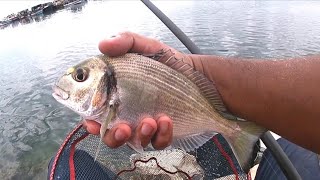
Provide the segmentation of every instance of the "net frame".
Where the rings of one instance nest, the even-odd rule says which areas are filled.
[[[160,165],[157,158],[152,158],[145,160],[135,160],[132,164],[128,158],[135,152],[127,146],[123,146],[117,149],[111,149],[104,145],[97,159],[98,166],[102,174],[106,174],[106,179],[166,179],[165,177],[169,175],[169,179],[175,175],[181,179],[219,179],[224,180],[234,179],[238,180],[247,179],[251,180],[250,172],[247,174],[243,172],[234,155],[229,145],[223,137],[218,134],[205,144],[193,152],[188,153],[195,156],[198,164],[202,167],[204,173],[202,177],[197,176],[193,176],[182,170],[170,171]],[[93,160],[94,155],[94,151],[100,141],[98,136],[88,134],[81,124],[79,124],[67,135],[65,140],[60,147],[53,159],[52,166],[48,170],[49,175],[48,179],[52,180],[59,179],[68,179],[72,180],[77,179],[83,179],[95,169],[88,170],[80,169],[78,168],[79,164],[88,164],[88,161],[86,162],[76,157],[77,151],[86,151]],[[157,167],[165,173],[152,176],[148,175],[142,175],[137,172],[138,167],[136,163],[146,163],[151,161],[149,160],[155,160]],[[128,160],[128,161],[121,164],[119,169],[114,163]],[[217,160],[221,164],[217,166]],[[96,173],[89,177],[92,177],[98,173]],[[114,160],[109,162],[110,159]]]

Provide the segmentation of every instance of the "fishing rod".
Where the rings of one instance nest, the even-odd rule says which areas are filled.
[[[268,130],[261,138],[261,139],[266,146],[270,151],[273,156],[279,165],[284,174],[287,178],[287,179],[294,180],[300,180],[302,179],[290,160],[281,147]],[[178,27],[159,9],[150,1],[148,0],[141,0],[169,29],[187,48],[192,54],[202,54],[201,50],[197,47],[183,31]]]
[[[151,2],[148,0],[141,0],[163,23],[164,23],[179,40],[184,44],[191,53],[196,54],[202,54],[201,50],[195,45],[193,41],[192,42],[185,33],[171,21],[168,17]]]
[[[266,147],[270,149],[270,151],[276,160],[286,177],[291,180],[299,180],[303,179],[301,177],[294,166],[293,165],[290,160],[281,147],[278,143],[274,138],[270,132],[269,130],[268,132],[264,133],[261,139],[266,146]]]

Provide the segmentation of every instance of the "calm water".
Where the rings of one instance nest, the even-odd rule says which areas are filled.
[[[52,15],[44,20],[25,25],[19,25],[14,28],[10,27],[0,31],[0,152],[0,179],[45,179],[47,171],[47,163],[63,141],[67,133],[80,122],[80,118],[75,114],[55,101],[51,95],[51,86],[58,76],[70,66],[85,58],[99,53],[97,47],[98,41],[105,37],[113,35],[120,31],[129,30],[145,35],[154,37],[184,52],[188,52],[172,33],[140,2],[91,1],[78,11],[64,10]],[[265,58],[278,58],[320,54],[320,2],[255,2],[231,1],[203,2],[184,1],[186,2],[155,2],[205,53],[229,56]],[[9,12],[0,16],[2,17],[12,12],[7,10],[11,8],[16,11],[36,5],[37,2],[27,2],[23,8],[20,1],[19,5],[20,9],[10,3],[0,1],[0,12]]]

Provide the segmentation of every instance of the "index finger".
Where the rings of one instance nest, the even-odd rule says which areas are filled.
[[[166,45],[155,39],[150,38],[142,36],[138,34],[131,32],[123,32],[116,36],[108,39],[102,40],[99,44],[99,50],[104,54],[106,54],[110,56],[117,56],[122,55],[128,52],[150,54],[159,52],[162,49],[166,49],[170,48],[170,47]]]

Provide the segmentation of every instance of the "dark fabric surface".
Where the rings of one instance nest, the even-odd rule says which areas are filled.
[[[87,152],[80,150],[76,150],[74,157],[76,175],[76,179],[79,180],[95,179],[96,180],[106,180],[113,179],[109,177],[111,175],[112,177],[116,176],[111,172],[105,172],[103,168],[96,162],[94,162],[94,160]],[[64,161],[58,164],[58,169],[55,174],[55,179],[61,179],[63,180],[70,179],[69,166],[68,161]],[[52,158],[49,164],[49,173],[52,168],[53,160],[55,158]],[[60,157],[64,159],[70,158],[68,156],[66,157]],[[46,178],[50,179],[49,174],[48,172],[48,177]]]
[[[299,173],[303,180],[320,180],[320,168],[319,155],[316,154],[292,143],[283,138],[277,140],[280,145],[284,151],[288,156]],[[269,150],[267,149],[264,154],[258,168],[255,180],[283,180],[287,179],[281,170],[279,166]]]

